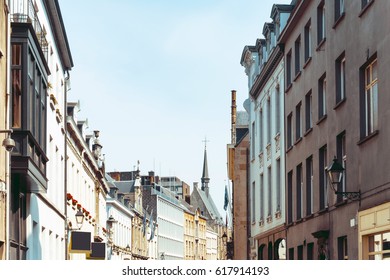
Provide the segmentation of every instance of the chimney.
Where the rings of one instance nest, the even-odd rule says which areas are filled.
[[[96,130],[94,132],[95,139],[94,142],[92,146],[92,151],[96,160],[98,160],[101,156],[101,152],[102,146],[99,139],[100,131]]]
[[[155,183],[155,179],[154,175],[155,177],[155,172],[153,171],[149,171],[148,173],[149,177],[150,185],[153,185]]]
[[[232,90],[231,93],[231,144],[235,145],[236,143],[236,115],[237,117],[236,108],[237,108],[236,103],[236,90]]]
[[[120,174],[120,172],[116,171],[112,172],[109,173],[110,177],[114,178],[112,179],[116,181],[121,181]]]

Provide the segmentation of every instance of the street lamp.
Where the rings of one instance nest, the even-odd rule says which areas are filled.
[[[111,255],[113,255],[114,243],[112,239],[113,228],[113,224],[118,222],[117,221],[111,214],[110,216],[106,222],[107,222],[108,236],[108,241],[107,243],[110,248],[110,258],[111,260]]]
[[[361,195],[360,190],[357,192],[344,192],[339,190],[339,186],[342,182],[343,175],[345,170],[343,166],[339,163],[336,157],[334,157],[333,162],[326,170],[328,174],[330,182],[330,185],[332,189],[336,195],[340,195],[348,199],[352,200],[357,199],[360,201]]]
[[[225,231],[222,236],[222,240],[224,245],[226,245],[227,241],[227,235]]]
[[[80,210],[79,209],[75,215],[76,222],[78,227],[76,228],[71,228],[72,224],[73,223],[69,222],[69,226],[68,229],[69,231],[80,230],[83,224],[84,220],[84,215],[82,211]]]

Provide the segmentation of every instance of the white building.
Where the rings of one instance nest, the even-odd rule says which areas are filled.
[[[284,168],[285,164],[284,123],[284,70],[283,51],[280,46],[276,45],[277,37],[286,24],[289,13],[293,7],[289,5],[274,5],[271,14],[273,22],[264,24],[263,31],[264,39],[258,39],[255,46],[245,46],[242,56],[241,63],[245,68],[248,77],[249,99],[243,104],[249,115],[250,151],[249,177],[250,195],[249,203],[251,226],[250,255],[252,259],[279,259],[286,254],[274,253],[273,247],[278,247],[286,237],[285,226],[285,173]]]
[[[206,231],[206,260],[217,260],[218,258],[218,235],[211,227],[207,226]]]
[[[107,232],[108,230],[108,236],[107,259],[114,260],[131,260],[132,234],[132,225],[134,214],[133,210],[131,209],[130,200],[116,197],[107,196],[107,213],[108,221],[113,218],[115,221],[108,225]]]
[[[13,137],[16,142],[16,147],[12,153],[11,169],[12,177],[12,185],[10,195],[9,238],[7,242],[7,259],[65,259],[66,255],[65,216],[65,157],[65,117],[67,87],[69,78],[68,71],[73,67],[73,63],[61,14],[58,0],[9,0],[9,6],[11,25],[11,83],[12,105],[11,127],[14,131]]]
[[[157,243],[158,247],[158,259],[171,260],[184,260],[184,211],[179,202],[175,197],[175,194],[164,188],[157,185],[152,186],[143,186],[143,203],[144,207],[149,206],[149,211],[153,217],[153,219],[157,221],[158,227],[158,239]]]

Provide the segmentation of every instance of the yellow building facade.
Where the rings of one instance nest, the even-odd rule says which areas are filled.
[[[206,219],[200,215],[200,211],[199,208],[193,212],[187,208],[184,212],[185,223],[184,234],[184,252],[185,260],[206,260]]]

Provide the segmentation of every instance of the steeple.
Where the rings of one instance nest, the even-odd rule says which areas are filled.
[[[210,180],[208,172],[207,155],[207,144],[208,140],[205,138],[204,142],[205,142],[204,156],[203,171],[201,181],[202,185],[201,190],[205,192],[207,197],[209,196],[209,188],[208,184]]]

